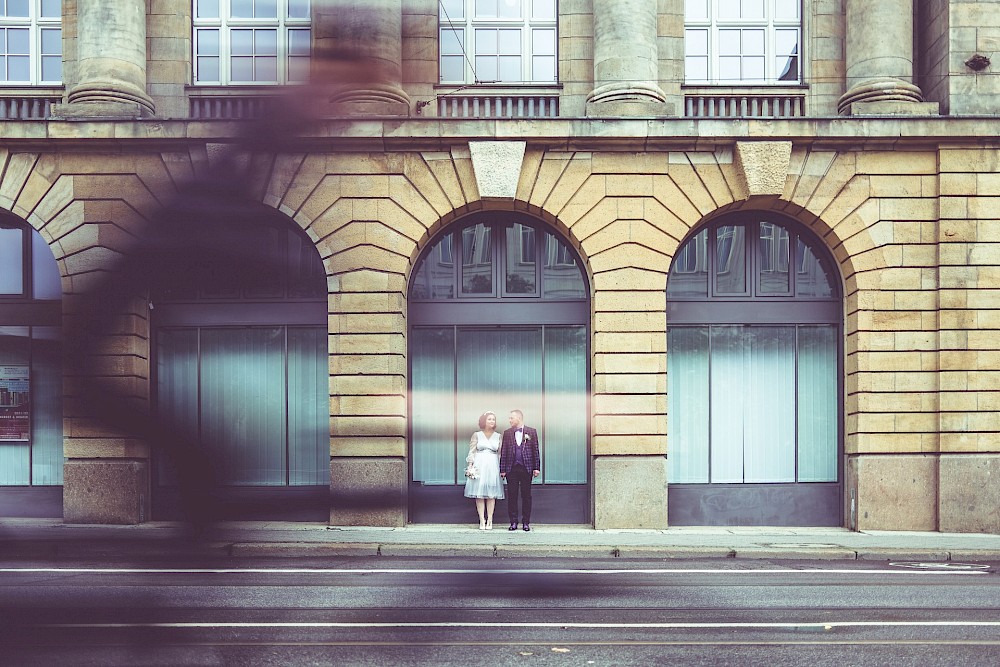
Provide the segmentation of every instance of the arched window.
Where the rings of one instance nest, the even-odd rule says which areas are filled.
[[[229,216],[183,227],[193,238],[167,262],[171,274],[154,279],[152,319],[155,333],[154,381],[157,413],[209,450],[217,464],[217,483],[228,490],[221,497],[252,501],[233,508],[242,518],[329,519],[329,390],[326,274],[318,252],[307,236],[281,215],[246,207]],[[153,511],[161,518],[175,513],[175,480],[166,460],[160,459]]]
[[[537,492],[551,500],[536,503],[537,521],[589,522],[588,464],[588,356],[589,289],[576,254],[566,242],[530,217],[509,213],[478,214],[437,237],[417,260],[409,292],[410,431],[411,459],[410,521],[467,521],[469,507],[455,499],[456,485],[462,484],[469,437],[477,428],[478,415],[489,409],[497,413],[500,428],[505,428],[510,409],[524,410],[526,423],[539,429],[543,472]]]
[[[62,516],[61,497],[50,490],[63,484],[62,375],[60,358],[61,284],[57,264],[47,244],[35,230],[14,216],[4,213],[0,218],[0,487],[49,487],[18,508],[4,507],[3,515],[39,515]]]
[[[668,325],[668,452],[670,488],[670,522],[676,524],[840,525],[840,379],[841,297],[831,258],[817,238],[788,219],[761,213],[731,215],[707,225],[682,245],[670,268],[667,291]]]

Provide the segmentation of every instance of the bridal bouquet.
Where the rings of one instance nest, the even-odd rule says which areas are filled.
[[[469,463],[465,471],[465,476],[471,479],[479,479],[479,472],[477,467],[473,463]]]

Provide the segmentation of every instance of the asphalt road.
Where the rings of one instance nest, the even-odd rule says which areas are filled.
[[[0,638],[5,665],[655,665],[997,665],[1000,658],[1000,564],[899,564],[847,561],[601,561],[584,564],[578,559],[382,559],[294,560],[126,566],[79,563],[0,563]]]

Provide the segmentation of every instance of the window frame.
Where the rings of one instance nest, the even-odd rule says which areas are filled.
[[[312,50],[312,0],[305,0],[309,7],[309,16],[305,18],[288,17],[290,0],[276,0],[276,17],[232,17],[232,0],[218,0],[218,17],[198,17],[198,0],[192,0],[191,67],[192,85],[197,87],[226,86],[261,86],[266,87],[307,83]],[[256,53],[256,31],[275,30],[276,43],[274,57],[276,61],[275,80],[250,80],[234,79],[232,75],[233,66],[232,33],[237,30],[253,30],[252,54],[235,57],[251,57],[251,68],[255,74],[256,59],[271,56]],[[218,48],[216,53],[199,54],[199,33],[213,31],[218,35]],[[309,52],[303,55],[290,52],[293,31],[307,31],[309,35]],[[200,80],[200,58],[214,58],[218,59],[218,79]],[[305,60],[304,76],[300,79],[290,79],[292,58]]]
[[[692,18],[689,12],[688,2],[693,0],[685,0],[684,21],[684,39],[685,45],[684,84],[690,86],[729,87],[756,86],[767,87],[796,86],[804,83],[803,64],[804,3],[800,0],[795,1],[798,15],[796,19],[775,19],[775,0],[761,0],[764,7],[764,17],[759,19],[729,18],[720,18],[719,0],[697,0],[706,2],[708,9],[708,18]],[[741,71],[738,79],[722,79],[721,74],[720,32],[738,29],[741,33],[741,46],[739,55],[726,56],[739,59]],[[742,33],[747,30],[763,30],[764,42],[762,57],[764,62],[763,78],[747,78],[742,71],[744,59],[758,56],[744,53],[742,42]],[[777,54],[778,32],[795,30],[797,34],[796,44],[792,54],[782,55]],[[688,52],[690,41],[689,34],[692,30],[705,32],[707,53],[692,54]],[[706,78],[696,78],[692,76],[689,60],[694,58],[705,59]],[[796,77],[791,79],[782,79],[783,72],[792,58],[796,62]],[[778,66],[778,58],[783,59],[782,67]]]
[[[533,18],[535,0],[521,0],[521,17],[476,17],[477,0],[456,0],[463,4],[463,16],[453,16],[443,3],[439,3],[438,22],[438,85],[553,85],[559,82],[558,0],[551,0],[554,9],[552,18]],[[502,79],[500,57],[514,57],[501,52],[498,35],[496,53],[477,54],[476,49],[478,42],[477,30],[484,31],[519,30],[520,51],[517,56],[520,60],[520,79]],[[553,36],[552,53],[535,54],[535,34],[539,31],[551,31]],[[497,59],[496,79],[481,79],[476,62],[479,57]],[[463,78],[445,79],[444,57],[461,59]],[[535,58],[552,58],[552,79],[535,79]],[[452,43],[457,39],[460,48],[458,53],[441,53],[447,43]]]
[[[0,15],[0,31],[5,32],[11,29],[23,29],[29,32],[28,57],[29,79],[7,79],[7,65],[5,59],[0,71],[0,87],[37,87],[62,85],[62,61],[63,57],[62,38],[62,16],[60,3],[58,16],[42,16],[42,0],[28,0],[28,16],[18,16],[10,17],[5,14]],[[58,31],[59,53],[43,53],[43,32]],[[59,57],[59,79],[44,79],[44,63],[46,57]],[[3,49],[0,58],[4,59],[8,56],[6,33],[0,41]]]

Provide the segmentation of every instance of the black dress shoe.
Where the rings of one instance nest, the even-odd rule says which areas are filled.
[[[531,529],[529,524],[528,523],[524,523],[522,527],[525,532],[529,532]]]
[[[518,527],[516,522],[512,522],[509,527],[508,530],[511,531],[515,531],[517,528]]]

